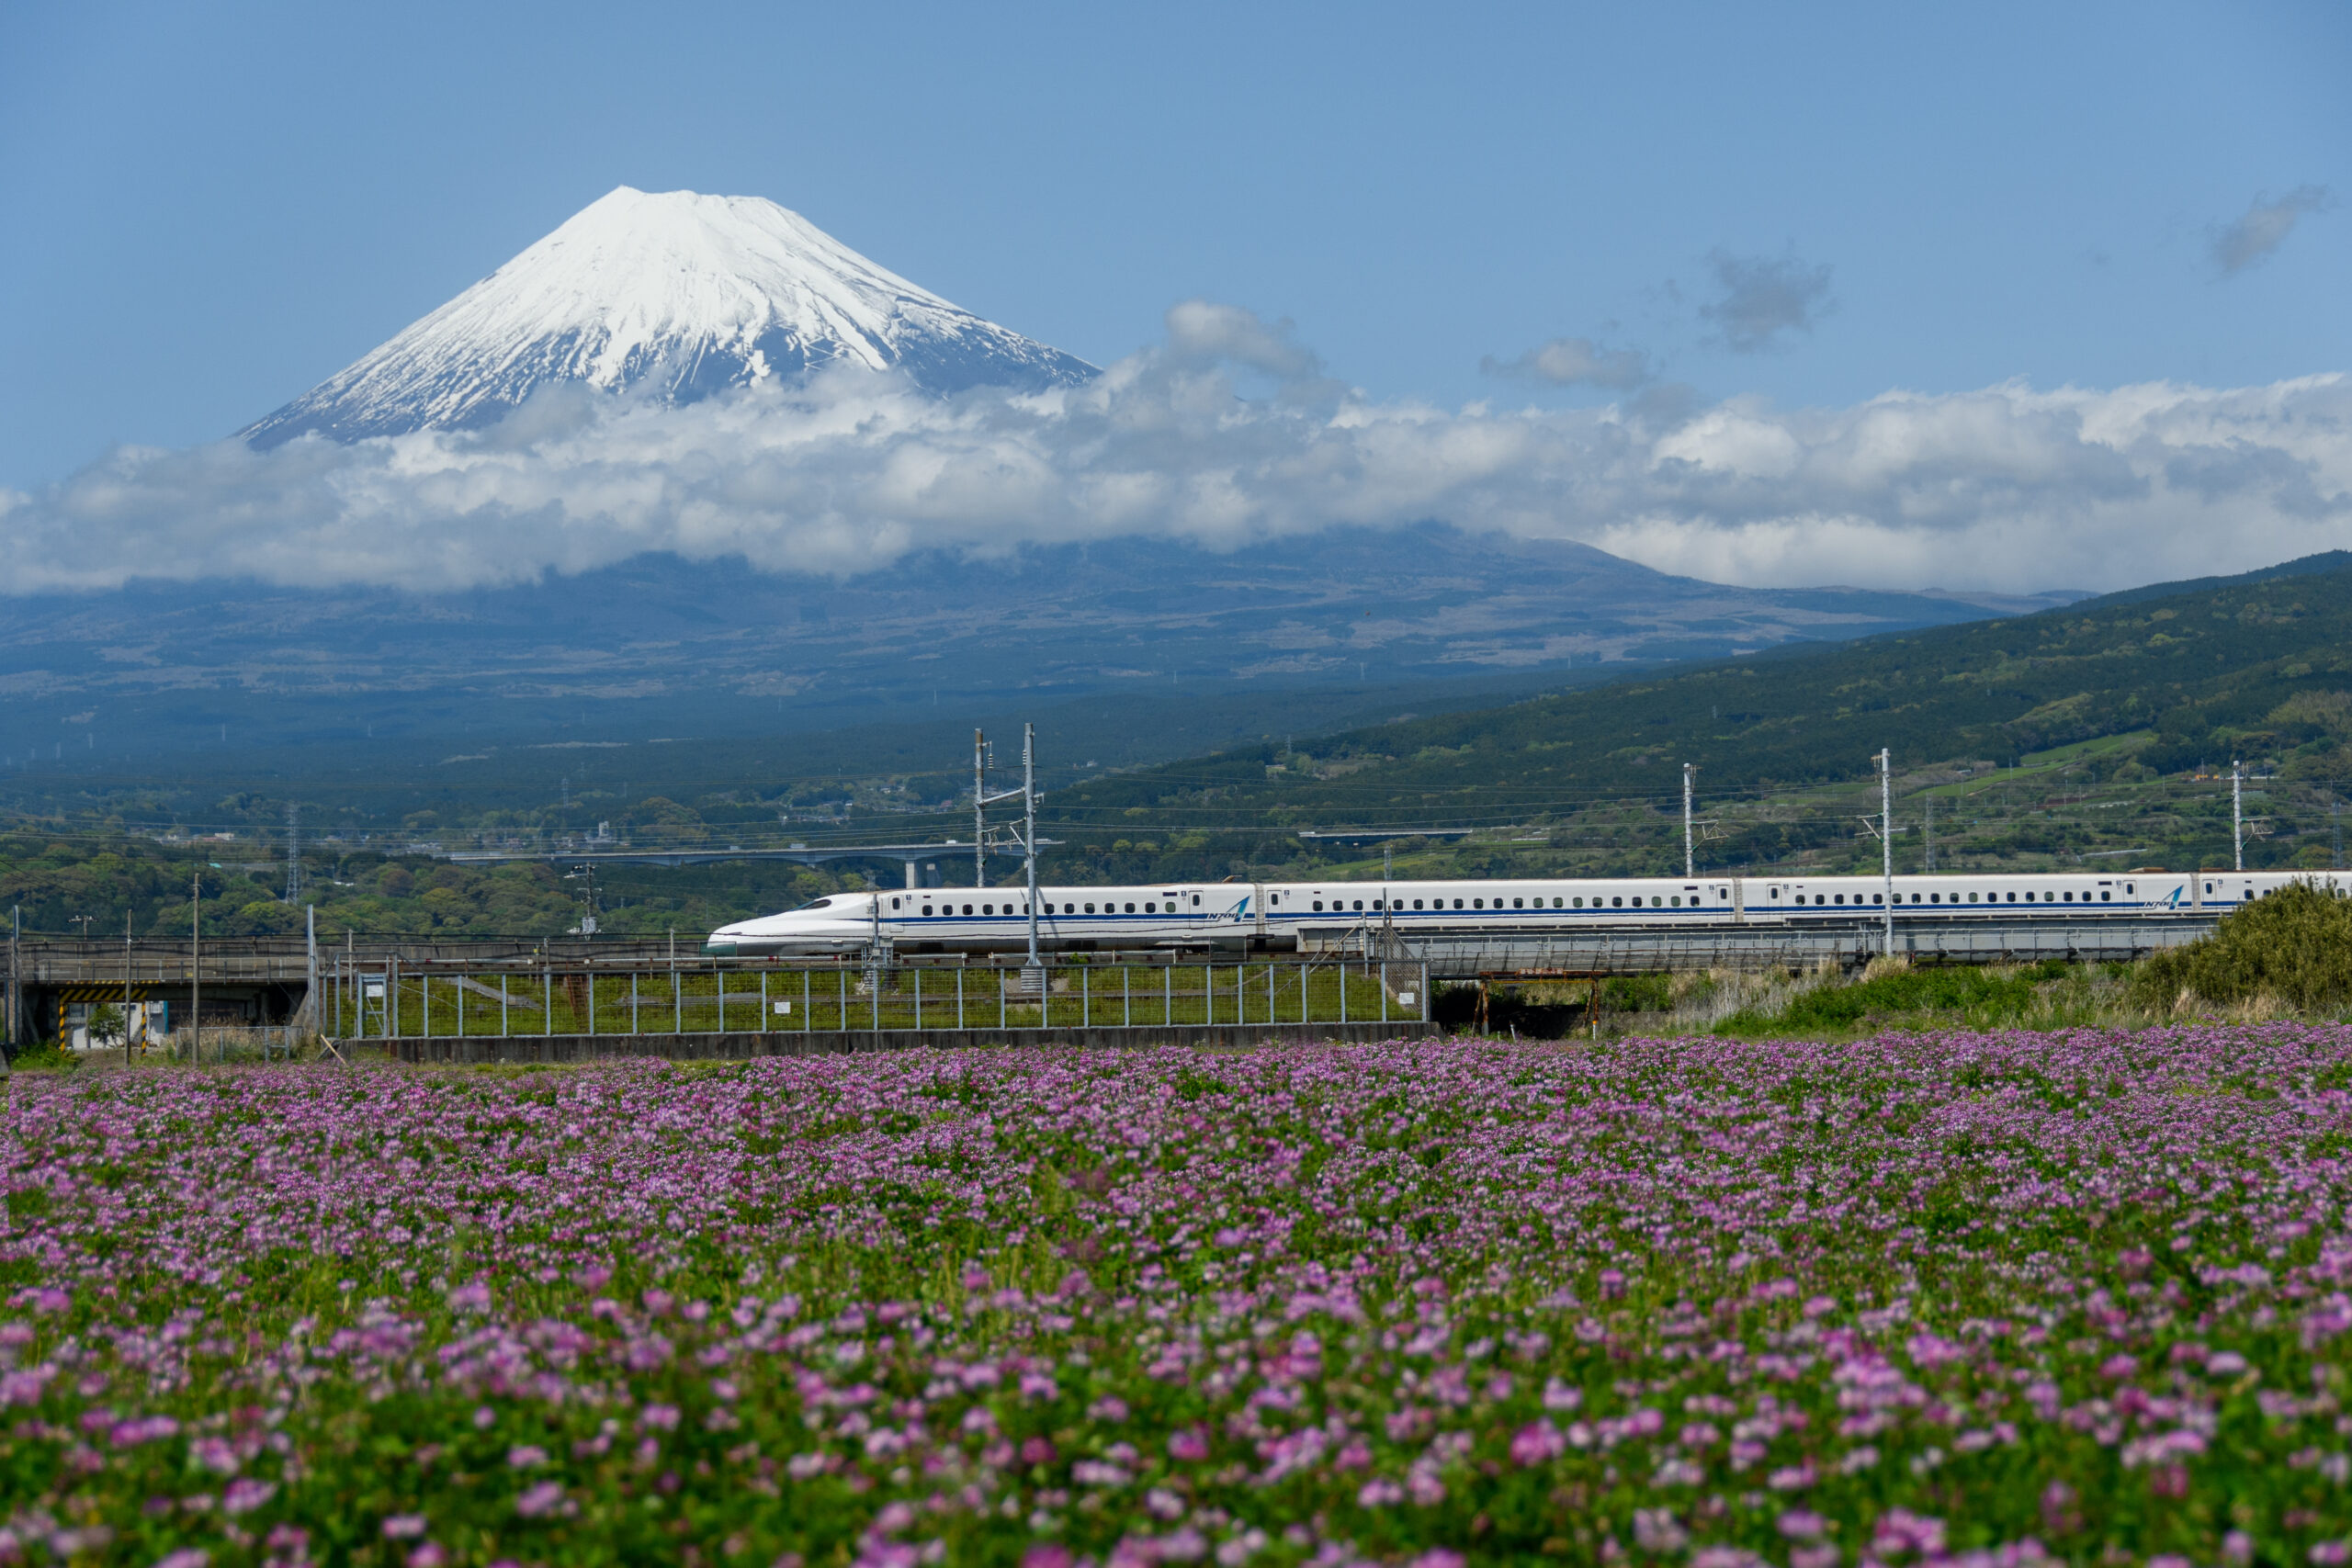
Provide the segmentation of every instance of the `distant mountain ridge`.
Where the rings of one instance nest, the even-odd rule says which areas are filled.
[[[986,384],[1032,389],[1080,383],[1099,373],[1091,364],[991,322],[878,265],[787,209],[763,198],[639,191],[624,186],[594,203],[483,279],[332,378],[239,434],[260,449],[313,432],[339,441],[494,423],[544,386],[576,383],[609,392],[639,388],[669,400],[691,401],[729,388],[842,365],[904,373],[922,388],[943,395]]]
[[[1863,590],[1754,590],[1661,574],[1577,543],[1510,539],[1430,525],[1394,532],[1351,527],[1221,554],[1176,541],[1129,539],[1024,548],[997,561],[926,555],[852,581],[786,578],[661,556],[520,587],[426,595],[386,589],[301,590],[243,583],[135,585],[103,598],[27,602],[0,630],[0,709],[40,735],[203,739],[226,722],[253,740],[385,733],[710,734],[862,723],[944,703],[978,712],[1122,691],[1377,684],[1696,658],[1982,618],[1997,611],[1955,598]]]

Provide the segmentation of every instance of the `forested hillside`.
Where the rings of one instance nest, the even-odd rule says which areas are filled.
[[[2245,759],[2286,784],[2330,791],[2352,779],[2352,557],[2338,552],[2240,579],[2127,593],[2041,614],[1728,660],[1495,707],[1355,730],[1292,751],[1272,744],[1090,782],[1054,802],[1054,820],[1065,834],[1099,836],[1124,822],[1183,825],[1193,836],[1250,833],[1255,860],[1286,858],[1262,840],[1264,829],[1543,825],[1616,801],[1679,802],[1681,763],[1694,763],[1708,798],[1752,800],[1866,777],[1883,745],[1914,790],[1955,781],[2075,743],[2130,736],[2132,745],[2086,749],[2068,764],[2075,783],[2150,779]]]

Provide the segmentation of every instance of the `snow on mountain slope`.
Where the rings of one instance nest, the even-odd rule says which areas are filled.
[[[1088,363],[988,321],[867,260],[790,211],[764,199],[621,188],[596,201],[492,274],[343,371],[240,434],[265,449],[312,430],[337,440],[493,423],[543,384],[576,381],[610,391],[650,382],[658,393],[684,402],[732,387],[844,361],[878,370],[901,369],[926,389],[944,394],[983,384],[1032,389],[1081,382],[1097,373]]]

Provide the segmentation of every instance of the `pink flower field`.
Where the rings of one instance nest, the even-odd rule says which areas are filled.
[[[305,1067],[18,1077],[0,1155],[0,1562],[207,1563],[1233,1563],[1542,1562],[1684,1564],[2340,1564],[2351,1558],[2352,1031],[2270,1026],[2072,1035],[1896,1035],[1849,1045],[1666,1041],[1560,1047],[1469,1043],[1198,1052],[963,1052],[540,1071]]]

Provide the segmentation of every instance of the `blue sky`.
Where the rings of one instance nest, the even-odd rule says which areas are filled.
[[[1666,387],[1698,404],[1752,395],[1777,409],[1848,408],[1892,389],[1962,393],[2022,377],[2041,389],[2167,380],[2243,389],[2352,366],[2352,8],[2339,5],[1847,6],[798,6],[94,5],[0,8],[0,487],[52,487],[121,442],[176,449],[219,439],[346,364],[618,184],[771,197],[917,282],[1016,329],[1103,364],[1161,339],[1170,305],[1204,298],[1288,321],[1334,376],[1383,400],[1572,408]]]

